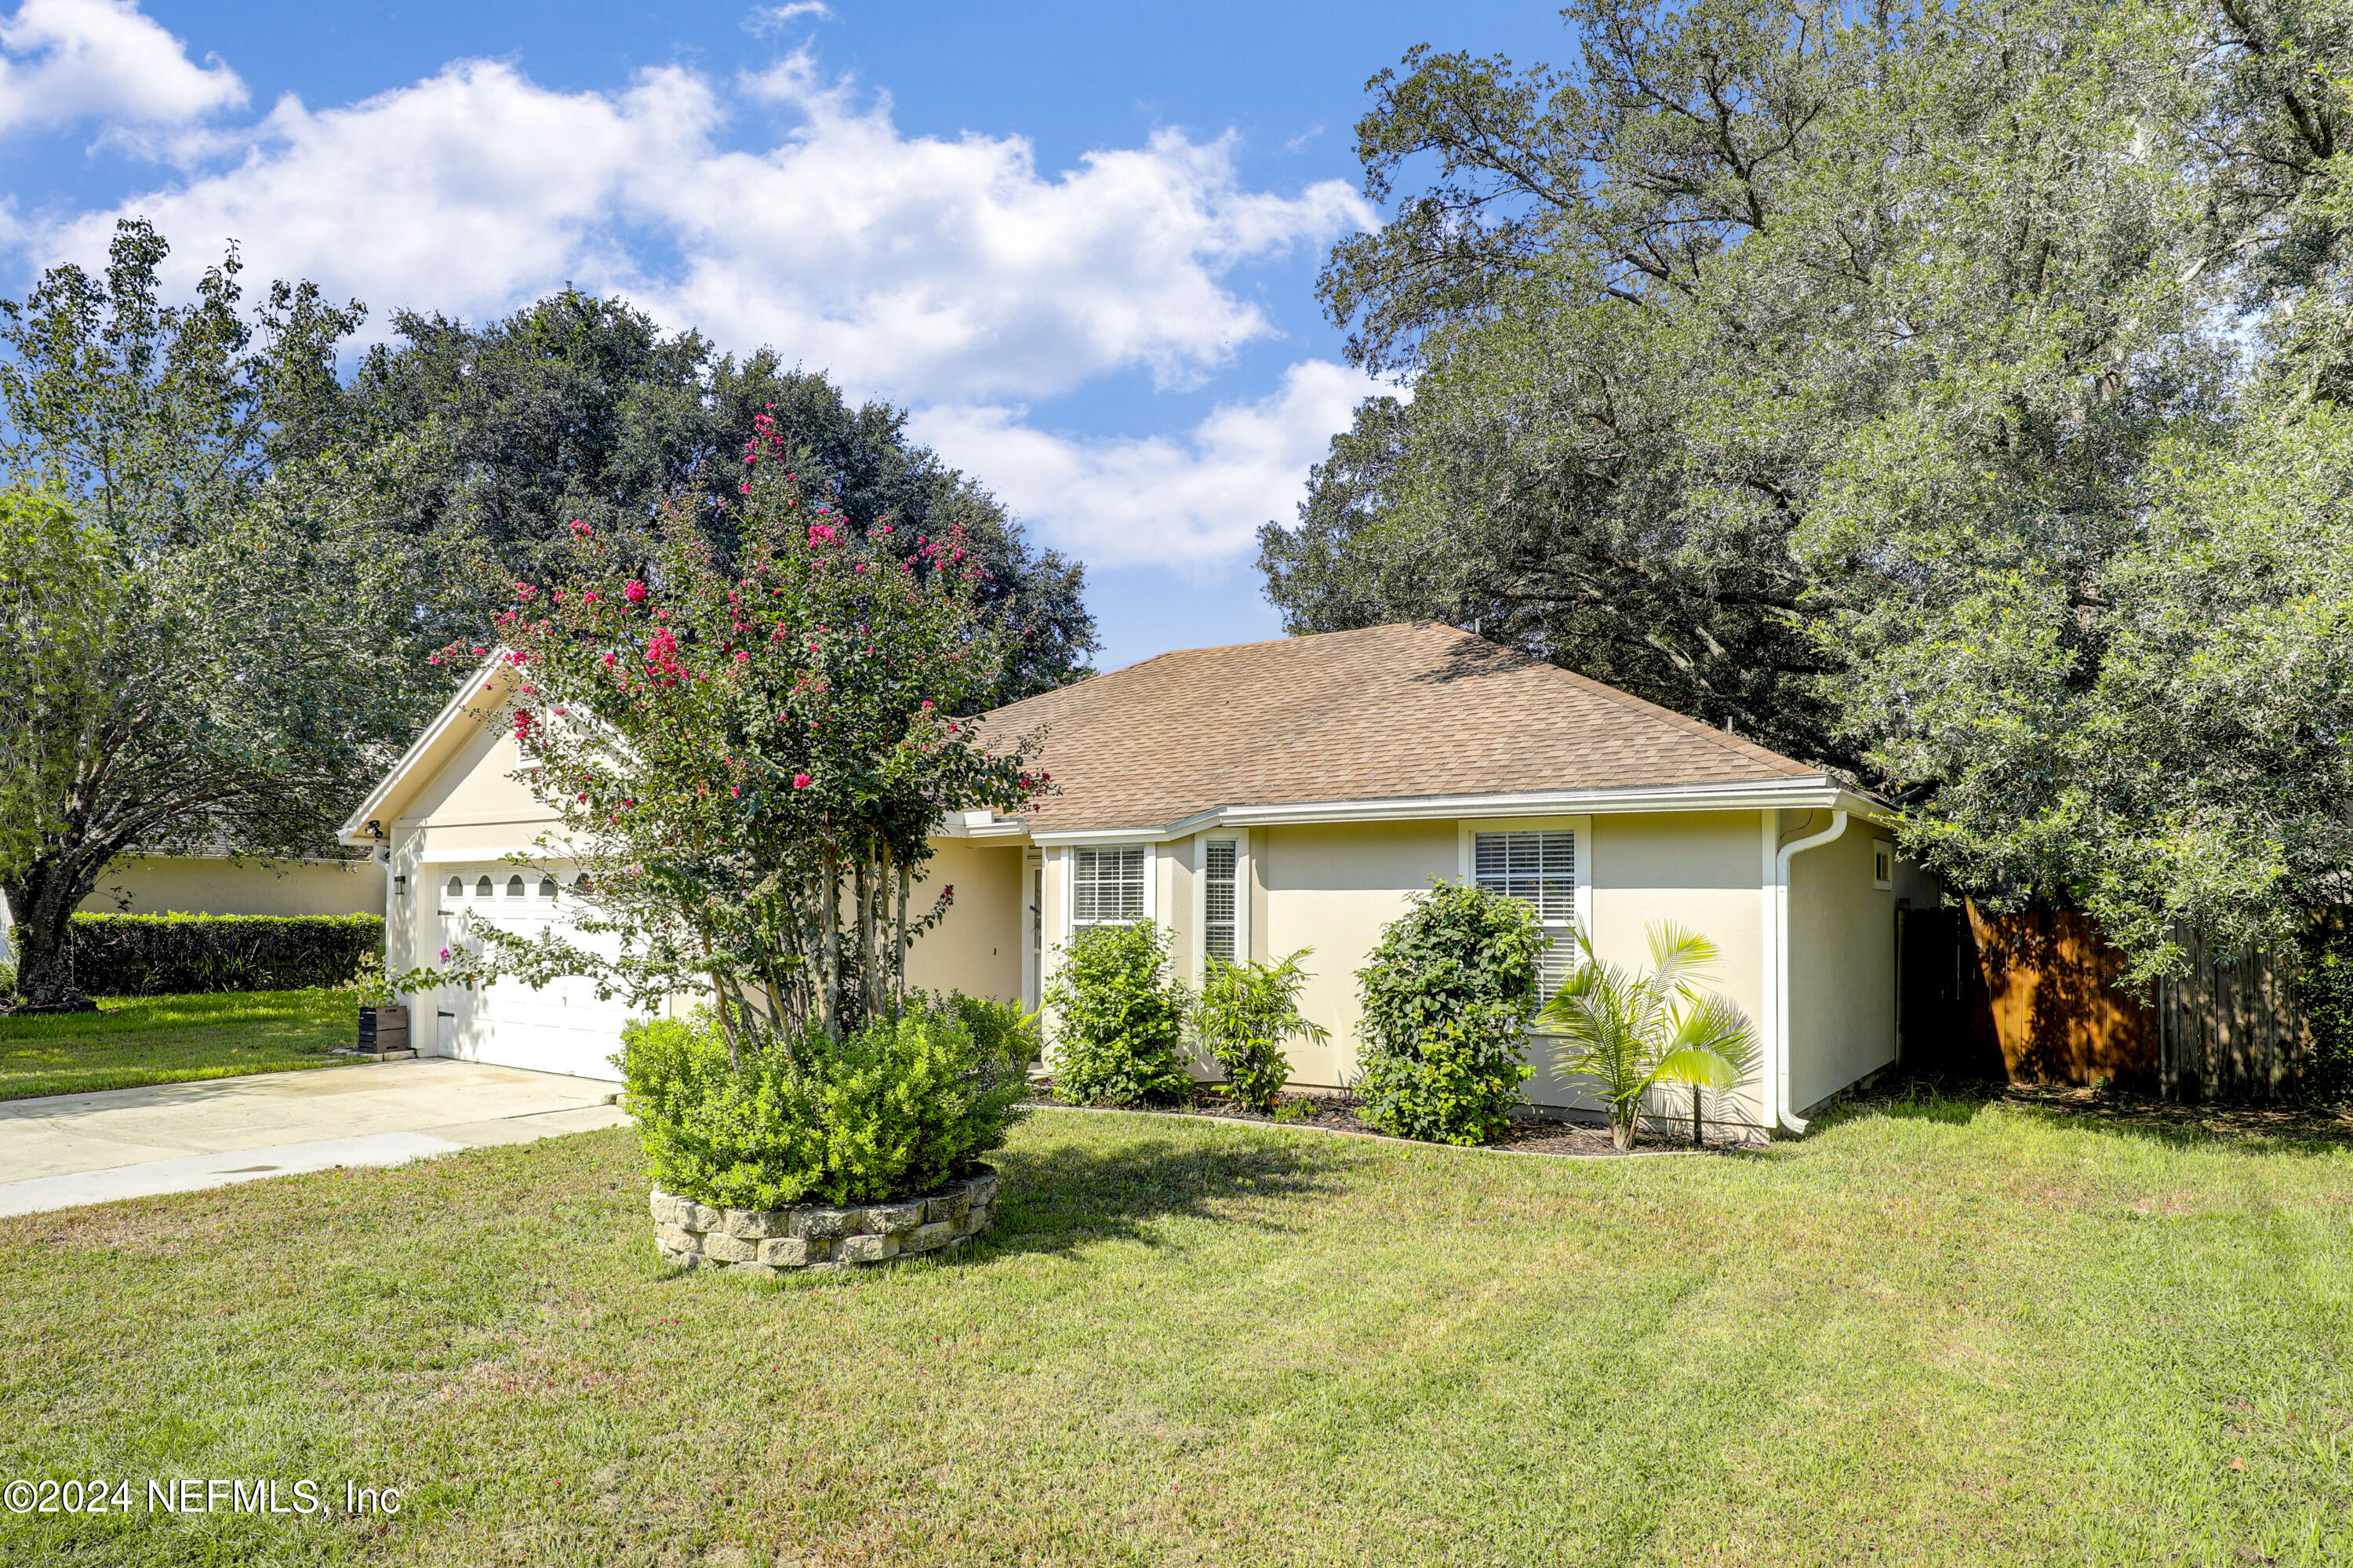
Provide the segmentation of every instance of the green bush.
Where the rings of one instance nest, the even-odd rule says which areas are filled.
[[[2322,1103],[2337,1104],[2353,1100],[2353,911],[2339,907],[2316,911],[2303,938],[2301,959],[2293,986],[2295,1001],[2308,1022],[2313,1040],[2313,1054],[2302,1075],[2301,1091],[2305,1097]]]
[[[953,991],[943,994],[934,993],[928,1004],[936,1011],[953,1014],[973,1037],[976,1046],[987,1055],[1024,1071],[1039,1060],[1041,1046],[1039,1017],[1008,1001]]]
[[[1018,1067],[974,1035],[954,1007],[916,1006],[832,1042],[813,1029],[791,1052],[773,1047],[731,1062],[726,1042],[712,1014],[632,1023],[624,1032],[620,1065],[652,1180],[664,1191],[715,1205],[765,1210],[813,1201],[844,1204],[906,1197],[936,1188],[1003,1142],[1027,1087]]]
[[[1471,885],[1440,884],[1411,897],[1407,913],[1388,926],[1357,980],[1363,1011],[1357,1093],[1365,1102],[1360,1119],[1390,1135],[1468,1146],[1498,1135],[1532,1070],[1526,1059],[1527,1030],[1535,1007],[1536,963],[1547,942],[1525,904]]]
[[[1308,978],[1299,964],[1313,949],[1302,949],[1275,964],[1211,962],[1194,1011],[1195,1029],[1222,1067],[1229,1088],[1238,1101],[1263,1115],[1272,1111],[1277,1095],[1291,1076],[1291,1065],[1283,1048],[1284,1040],[1297,1035],[1318,1044],[1328,1038],[1328,1031],[1300,1014],[1296,1001]]]
[[[1054,1091],[1056,1097],[1071,1104],[1130,1105],[1176,1103],[1189,1097],[1194,1083],[1182,1050],[1188,1004],[1184,984],[1167,974],[1167,938],[1154,922],[1122,927],[1100,927],[1080,932],[1063,950],[1063,961],[1044,990],[1045,1001],[1055,1010]]]
[[[339,987],[353,981],[371,957],[381,958],[385,936],[381,916],[290,916],[75,914],[69,921],[65,957],[73,984],[90,995],[134,996]]]

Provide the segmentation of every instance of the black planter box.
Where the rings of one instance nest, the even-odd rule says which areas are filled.
[[[404,1005],[379,1007],[361,1007],[358,1013],[358,1045],[362,1051],[379,1052],[407,1049],[409,1045],[408,1009]]]

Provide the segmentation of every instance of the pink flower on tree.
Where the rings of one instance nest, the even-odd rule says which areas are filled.
[[[574,536],[580,538],[587,538],[592,532],[591,526],[584,520],[575,518],[570,521],[567,526]]]
[[[632,579],[626,584],[623,589],[624,598],[632,604],[642,602],[646,599],[648,591],[642,581]]]
[[[804,772],[796,774],[792,781],[792,787],[796,789],[807,789],[812,786],[813,780],[809,774]]]
[[[821,543],[829,544],[835,541],[837,536],[836,530],[828,524],[812,524],[807,530],[808,542],[813,547]]]
[[[440,948],[438,957],[441,963],[446,964],[451,960],[452,954],[448,948]]]

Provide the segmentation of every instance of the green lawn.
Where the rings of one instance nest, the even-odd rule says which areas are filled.
[[[0,1099],[82,1092],[331,1065],[328,1049],[356,1038],[356,1001],[349,991],[309,991],[100,999],[98,1012],[0,1019]]]
[[[1015,1136],[997,1234],[975,1250],[856,1276],[765,1285],[656,1267],[631,1140],[620,1131],[0,1223],[0,1477],[315,1478],[408,1489],[396,1519],[0,1517],[0,1561],[86,1563],[2325,1563],[2352,1561],[2353,1154],[2340,1145],[2107,1125],[2044,1106],[1925,1098],[1827,1117],[1816,1137],[1755,1155],[1561,1160],[1087,1113],[1041,1113]]]

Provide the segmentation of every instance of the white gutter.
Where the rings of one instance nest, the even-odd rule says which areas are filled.
[[[1215,828],[1380,821],[1471,820],[1481,818],[1659,811],[1848,809],[1871,811],[1876,804],[1818,775],[1767,782],[1641,787],[1231,805],[1210,808],[1167,823],[1060,830],[1048,823],[1033,827],[1029,835],[1038,844],[1079,845],[1099,842],[1168,842]]]
[[[1848,828],[1849,810],[1839,808],[1827,830],[1778,847],[1778,811],[1764,812],[1765,855],[1769,876],[1767,888],[1765,988],[1767,1044],[1765,1068],[1766,1122],[1802,1136],[1810,1125],[1793,1113],[1791,1087],[1789,953],[1789,866],[1794,855],[1839,839]]]

